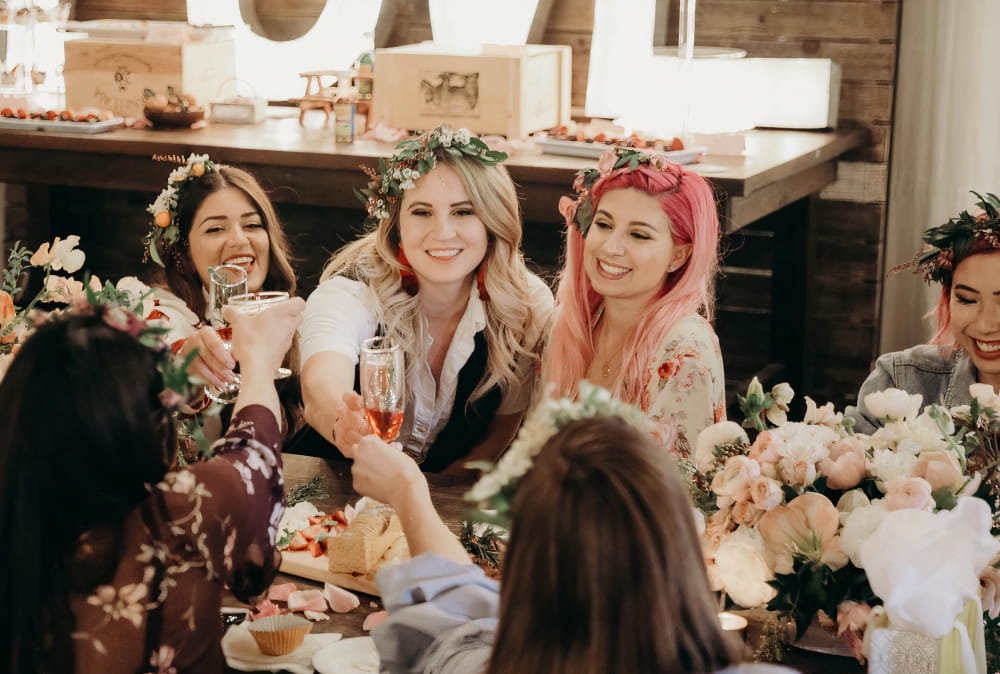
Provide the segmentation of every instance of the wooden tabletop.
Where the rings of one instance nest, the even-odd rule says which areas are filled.
[[[209,153],[214,160],[236,164],[254,172],[264,183],[277,188],[274,200],[312,205],[359,208],[353,190],[365,181],[358,164],[374,165],[378,157],[391,155],[393,144],[367,140],[336,144],[332,128],[302,128],[293,110],[271,108],[268,119],[256,125],[210,124],[202,129],[120,129],[93,135],[0,129],[0,182],[31,183],[131,190],[153,193],[162,187],[163,167],[149,158],[155,154]],[[709,156],[691,167],[711,180],[722,200],[726,231],[737,229],[793,201],[816,192],[836,178],[836,158],[865,142],[864,130],[802,131],[754,129],[746,133],[748,151],[742,156]],[[593,165],[596,160],[545,154],[528,150],[516,152],[506,164],[523,193],[526,222],[562,222],[556,208],[558,197],[569,192],[576,170]]]
[[[354,490],[351,483],[350,464],[346,461],[333,462],[313,457],[285,454],[283,458],[286,488],[306,482],[316,475],[324,476],[327,498],[310,499],[319,509],[330,511],[341,508],[348,503],[354,503],[360,496]],[[432,500],[447,525],[457,533],[465,511],[470,507],[462,496],[471,484],[453,478],[427,474]],[[860,674],[866,669],[849,658],[791,648],[787,652],[785,664],[807,674]],[[341,614],[330,612],[331,619],[314,623],[313,633],[341,632],[345,638],[368,635],[361,627],[367,615],[382,609],[381,601],[376,597],[359,593],[361,605],[349,613]],[[301,589],[317,589],[320,583],[280,573],[275,583],[294,582]],[[230,596],[226,596],[223,603],[227,606],[244,606]],[[752,628],[747,639],[754,643],[758,635]],[[748,654],[754,650],[748,646]]]

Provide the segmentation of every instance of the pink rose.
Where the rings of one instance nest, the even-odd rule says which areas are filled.
[[[750,497],[753,503],[763,511],[768,511],[781,504],[783,498],[783,494],[780,483],[778,481],[762,475],[753,479],[750,485]]]
[[[883,500],[887,511],[911,508],[931,512],[935,509],[935,502],[931,494],[932,490],[930,483],[925,479],[918,477],[911,477],[907,478],[896,478],[885,482],[886,494]]]
[[[748,500],[735,503],[732,508],[731,513],[732,520],[737,524],[752,527],[756,526],[765,511],[757,507],[753,502]]]
[[[862,665],[865,661],[862,651],[863,642],[861,637],[873,610],[869,604],[862,604],[852,601],[842,601],[837,608],[837,634],[842,637],[852,654]]]
[[[567,196],[560,197],[560,200],[558,206],[559,211],[568,222],[574,222],[578,205],[577,201]]]
[[[737,502],[750,500],[750,481],[760,475],[760,465],[755,461],[743,455],[736,455],[728,458],[723,468],[714,477],[712,483],[712,491],[723,499],[727,498]]]
[[[775,463],[780,459],[780,450],[783,440],[771,431],[764,431],[759,433],[748,451],[748,456],[756,461]]]
[[[950,487],[954,490],[959,489],[964,481],[962,469],[954,452],[947,450],[922,451],[918,456],[913,472],[913,476],[924,478],[931,486],[932,491],[944,487]]]
[[[989,565],[980,575],[981,597],[982,608],[984,612],[988,613],[991,619],[995,619],[1000,616],[1000,569]]]
[[[605,152],[600,156],[596,169],[603,175],[605,175],[614,169],[614,167],[618,160],[616,152],[612,149]]]
[[[852,488],[858,484],[865,475],[866,463],[863,443],[856,437],[849,437],[837,441],[830,448],[829,457],[820,461],[818,465],[821,472],[827,476],[827,486],[833,489],[844,490]]]
[[[708,547],[713,553],[720,543],[726,534],[735,529],[735,525],[730,516],[730,509],[726,508],[718,511],[711,516],[706,520],[705,529],[702,535],[704,540]]]

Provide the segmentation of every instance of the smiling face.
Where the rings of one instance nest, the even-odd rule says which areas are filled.
[[[990,384],[1000,391],[1000,251],[974,254],[961,261],[954,270],[950,298],[951,329],[956,343],[968,353],[977,369],[979,382]]]
[[[235,264],[247,270],[248,290],[252,292],[260,291],[268,274],[270,247],[269,235],[259,212],[245,193],[234,187],[226,187],[209,195],[196,210],[188,238],[191,261],[206,288],[209,284],[208,268],[224,264]]]
[[[601,198],[585,240],[584,253],[584,267],[594,289],[606,298],[630,300],[643,304],[656,297],[663,291],[667,275],[673,270],[679,269],[691,253],[691,244],[674,244],[669,219],[663,211],[658,199],[636,188],[612,189]]]
[[[487,228],[477,214],[458,174],[451,167],[439,162],[434,169],[417,180],[414,187],[405,191],[402,200],[399,218],[399,232],[401,244],[421,287],[425,285],[446,287],[461,286],[471,283],[475,272],[486,255],[488,244]]]

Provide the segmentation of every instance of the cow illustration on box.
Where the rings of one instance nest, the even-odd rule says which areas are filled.
[[[479,117],[479,72],[464,73],[433,71],[420,71],[423,99],[420,110],[421,114]]]

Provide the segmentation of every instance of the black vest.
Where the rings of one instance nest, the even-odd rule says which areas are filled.
[[[485,337],[481,331],[476,333],[474,350],[459,372],[453,408],[446,423],[427,452],[420,468],[426,472],[439,472],[466,455],[485,438],[489,427],[502,401],[502,396],[499,386],[494,386],[474,402],[466,404],[486,371],[488,360],[488,349]],[[285,448],[285,453],[304,454],[326,458],[344,458],[342,453],[308,425]],[[355,367],[354,391],[360,392],[359,366]]]

